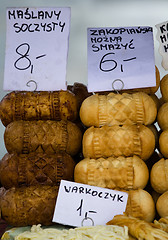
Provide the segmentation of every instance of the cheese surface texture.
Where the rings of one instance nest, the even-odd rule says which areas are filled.
[[[121,227],[113,225],[107,226],[99,226],[83,227],[67,229],[60,230],[51,228],[42,229],[39,225],[36,225],[32,226],[31,231],[26,231],[22,233],[15,237],[15,240],[45,240],[49,239],[58,240],[66,240],[64,239],[73,240],[87,240],[91,239],[98,240],[106,240],[110,239],[121,240],[125,240],[129,239],[128,232],[128,228],[126,227]]]

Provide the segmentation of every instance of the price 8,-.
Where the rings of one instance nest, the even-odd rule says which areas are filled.
[[[44,91],[61,90],[59,89],[67,90],[66,81],[66,72],[68,49],[68,44],[70,25],[70,8],[7,8],[7,26],[6,49],[5,61],[4,82],[3,89],[8,91],[17,90],[34,91],[32,90]],[[30,83],[33,83],[33,88],[30,88]]]

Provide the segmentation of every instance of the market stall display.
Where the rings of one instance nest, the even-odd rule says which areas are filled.
[[[49,64],[54,63],[49,56],[54,56],[56,48],[48,55],[47,51],[37,53],[32,57],[31,52],[33,43],[23,43],[17,42],[15,47],[8,34],[8,50],[16,52],[16,58],[10,70],[14,67],[14,72],[18,74],[16,78],[17,83],[24,78],[27,87],[19,85],[16,91],[12,81],[14,75],[8,80],[9,72],[5,64],[5,91],[10,85],[11,91],[3,97],[0,103],[0,119],[4,128],[4,144],[7,152],[0,161],[0,203],[1,217],[8,227],[2,237],[3,240],[54,239],[104,239],[133,240],[148,239],[157,240],[168,239],[168,165],[168,125],[167,121],[168,111],[168,78],[166,74],[161,80],[159,69],[155,64],[153,50],[153,30],[151,26],[143,27],[87,28],[91,32],[88,36],[88,66],[88,86],[77,82],[72,85],[67,85],[66,79],[60,81],[59,74],[65,76],[66,71],[58,66],[59,75],[53,74],[51,78]],[[83,199],[80,199],[80,203],[75,205],[75,210],[80,217],[79,224],[73,225],[72,222],[75,217],[72,213],[71,224],[66,225],[66,219],[55,221],[53,217],[56,213],[56,204],[59,197],[59,187],[63,185],[61,179],[75,183],[75,188],[63,186],[67,194],[76,190],[81,197],[85,187],[76,187],[85,185],[91,187],[85,189],[89,196],[92,187],[104,188],[105,196],[110,195],[110,205],[114,204],[114,200],[124,204],[124,210],[122,214],[116,214],[118,205],[113,213],[111,209],[106,208],[110,214],[110,220],[101,225],[95,226],[96,216],[99,216],[95,209],[89,211],[83,210]],[[54,40],[65,50],[69,45],[63,46],[63,34],[70,25],[70,8],[65,8],[68,12],[65,19],[61,18],[63,8],[54,10],[50,8],[49,11],[29,8],[20,11],[24,20],[30,15],[30,20],[36,19],[33,25],[24,25],[19,16],[18,10],[10,8],[7,16],[9,33],[14,30],[14,36],[19,40],[16,28],[17,24],[22,24],[27,29],[20,28],[19,33],[29,34],[30,27],[39,24],[41,34],[45,34],[46,39],[52,39],[47,36],[50,24],[42,23],[43,17],[38,19],[32,15],[46,14],[46,21],[54,18],[56,28],[50,28],[51,32],[58,30],[57,34],[62,38],[58,42],[54,36]],[[67,211],[68,206],[72,207],[65,196],[61,208]],[[102,216],[96,219],[102,219],[105,214],[104,206],[93,203],[100,208]],[[58,56],[57,63],[61,63],[63,58],[67,62],[67,54],[63,55]],[[50,78],[55,80],[48,92],[47,82]],[[63,90],[53,84],[60,82],[68,88]],[[35,90],[26,91],[29,82],[34,84]],[[101,192],[92,191],[91,195],[102,197]],[[40,66],[43,71],[35,71],[40,64],[41,59],[45,62]],[[161,93],[161,99],[156,94],[159,89]],[[119,191],[118,195],[106,191]],[[84,226],[89,219],[91,226]],[[40,78],[35,74],[44,73]],[[11,60],[9,51],[6,56]],[[115,87],[117,82],[122,88]],[[66,40],[70,39],[67,31]],[[36,59],[39,65],[34,65]],[[24,62],[29,64],[24,68]],[[49,71],[49,77],[44,71]],[[32,78],[37,76],[37,82]],[[37,28],[34,32],[38,34]],[[43,50],[43,46],[38,49]]]

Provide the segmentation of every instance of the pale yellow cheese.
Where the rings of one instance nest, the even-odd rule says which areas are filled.
[[[32,226],[31,231],[24,231],[26,232],[19,234],[16,238],[15,236],[15,240],[47,240],[51,239],[56,240],[87,240],[91,239],[98,240],[107,240],[111,239],[120,240],[127,240],[129,239],[128,232],[128,228],[126,227],[122,227],[114,225],[96,226],[74,228],[72,228],[68,230],[66,229],[60,230],[52,228],[50,228],[42,229],[40,225],[36,225],[38,226]]]

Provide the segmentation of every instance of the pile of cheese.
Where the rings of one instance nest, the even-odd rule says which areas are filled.
[[[125,240],[129,239],[128,231],[128,227],[122,227],[114,225],[104,226],[97,226],[83,227],[67,229],[61,230],[52,228],[48,228],[42,229],[40,224],[32,226],[31,231],[26,231],[22,233],[15,237],[15,240],[45,240],[49,239],[58,240],[87,240],[91,239],[98,240],[106,240],[110,239],[121,240]]]

